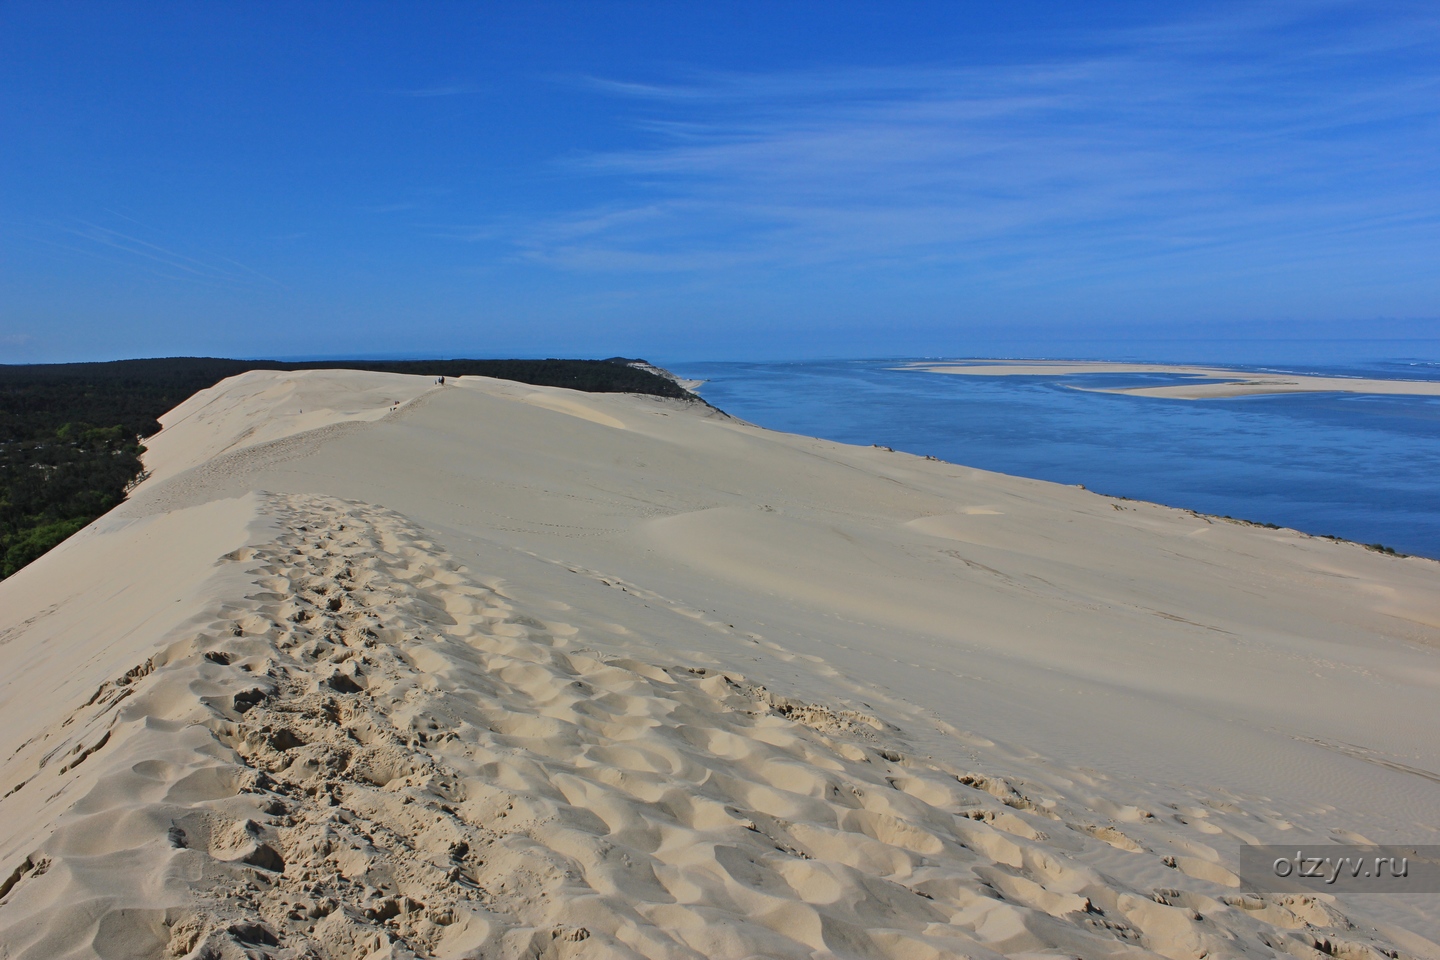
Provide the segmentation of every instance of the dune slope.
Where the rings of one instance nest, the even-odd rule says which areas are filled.
[[[0,957],[1120,957],[1440,957],[1437,895],[1276,894],[1237,877],[1244,842],[1436,843],[1440,817],[1440,565],[906,456],[767,432],[690,403],[643,397],[583,394],[469,377],[440,389],[420,378],[254,372],[224,383],[167,416],[152,476],[121,509],[0,586]]]

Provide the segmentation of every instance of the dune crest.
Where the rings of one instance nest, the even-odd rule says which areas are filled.
[[[1203,697],[1165,703],[1166,680],[1081,666],[1107,654],[1097,640],[1074,662],[1042,645],[1021,651],[1010,618],[1050,607],[1102,617],[1133,651],[1211,636],[1213,657],[1249,645],[1256,664],[1303,663],[1295,689],[1310,689],[1319,673],[1433,662],[1434,651],[1376,632],[1389,615],[1356,602],[1372,581],[1418,610],[1434,599],[1434,567],[1268,532],[1226,528],[1194,547],[1190,517],[1158,507],[1128,518],[1092,494],[762,431],[673,402],[577,395],[540,407],[512,388],[470,381],[389,418],[242,447],[154,481],[97,540],[215,509],[212,553],[190,546],[185,615],[101,642],[84,667],[0,765],[0,939],[7,957],[974,957],[1434,957],[1429,903],[1256,892],[1237,877],[1239,844],[1423,827],[1428,759],[1350,745],[1303,711],[1233,721],[1247,732],[1195,748],[1251,752],[1273,768],[1265,794],[1212,782],[1196,781],[1155,750],[1190,736],[1124,726],[1135,710],[1211,731]],[[1327,600],[1365,629],[1363,644],[1283,632],[1237,602],[1213,625],[1159,607],[1170,570],[1201,572],[1204,558],[1249,552],[1303,597],[1311,578],[1347,577],[1358,592]],[[1039,669],[1114,703],[1097,708],[1133,737],[1134,762],[1101,768],[1047,740],[1015,741],[1043,700]],[[149,580],[139,565],[57,600],[57,612],[11,627],[0,656],[54,657],[79,627],[42,631],[71,604],[103,613]],[[1415,792],[1356,815],[1314,785],[1373,768],[1383,785],[1416,783]],[[36,564],[31,582],[61,577],[100,545],[80,542]],[[23,728],[22,691],[9,689],[5,718]],[[1258,713],[1239,687],[1219,710]],[[1195,588],[1240,597],[1225,575]],[[1090,568],[1076,573],[1070,550],[1099,552]],[[948,648],[966,665],[936,676]],[[1058,532],[1065,522],[1115,539]],[[1420,704],[1431,681],[1411,675]]]
[[[428,378],[379,372],[315,370],[291,372],[280,378],[272,371],[253,371],[230,378],[191,397],[161,418],[162,431],[148,441],[144,460],[148,479],[157,483],[220,456],[245,447],[275,441],[336,424],[378,420],[434,388]]]

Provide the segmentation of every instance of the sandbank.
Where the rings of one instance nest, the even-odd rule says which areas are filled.
[[[929,362],[906,364],[902,369],[944,374],[979,376],[1061,376],[1095,374],[1173,374],[1194,378],[1194,383],[1141,387],[1086,387],[1081,384],[1072,384],[1073,389],[1173,399],[1204,399],[1276,394],[1335,392],[1389,395],[1440,396],[1440,381],[1318,376],[1283,373],[1266,373],[1200,366],[1090,361],[1012,361],[966,360],[940,363]]]

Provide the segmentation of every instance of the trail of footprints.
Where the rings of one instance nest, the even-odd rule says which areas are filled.
[[[269,501],[283,531],[274,543],[228,557],[255,572],[257,589],[197,634],[101,689],[76,715],[83,731],[66,763],[118,752],[107,777],[129,777],[150,805],[144,817],[95,802],[0,884],[0,919],[26,887],[66,873],[66,842],[104,827],[89,820],[132,816],[127,842],[149,851],[180,904],[149,921],[169,957],[689,957],[985,958],[1001,955],[1375,958],[1399,955],[1317,898],[1242,894],[1212,848],[1182,838],[1183,823],[1206,821],[1205,809],[1162,819],[1124,805],[1035,796],[1026,784],[906,754],[902,733],[879,718],[781,698],[735,674],[611,658],[586,648],[575,628],[533,620],[474,578],[402,517],[365,504],[298,495]],[[1086,864],[1124,862],[1130,884]],[[129,751],[98,740],[125,737]]]

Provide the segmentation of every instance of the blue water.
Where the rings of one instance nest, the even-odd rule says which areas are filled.
[[[1180,382],[1166,375],[1111,375],[999,377],[960,376],[893,370],[903,360],[687,363],[670,367],[683,377],[707,380],[699,392],[710,402],[733,415],[768,428],[859,444],[878,444],[988,470],[1084,486],[1090,490],[1388,546],[1401,552],[1440,558],[1440,398],[1333,394],[1307,394],[1186,401],[1083,392],[1066,385],[1133,386]],[[1343,367],[1295,367],[1290,372],[1440,380],[1440,364],[1395,361]]]

